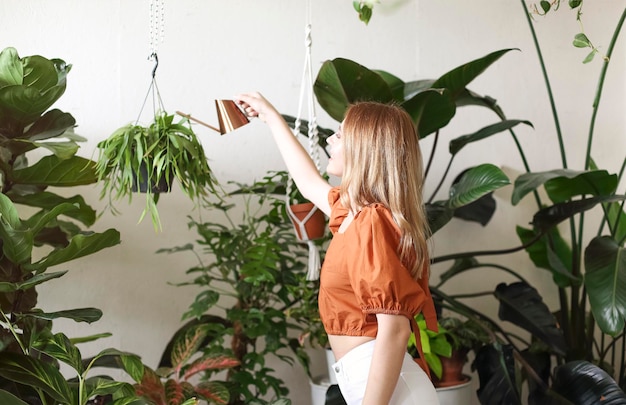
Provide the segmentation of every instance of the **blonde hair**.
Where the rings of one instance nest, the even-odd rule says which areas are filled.
[[[346,113],[342,126],[342,133],[344,153],[344,167],[340,189],[341,200],[343,205],[355,211],[364,206],[373,203],[380,203],[389,208],[401,234],[398,252],[402,261],[416,280],[422,277],[424,268],[429,269],[428,237],[430,233],[422,197],[423,173],[423,163],[416,128],[409,114],[399,106],[372,102],[360,102],[351,106]]]

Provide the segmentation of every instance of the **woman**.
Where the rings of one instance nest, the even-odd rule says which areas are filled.
[[[413,319],[420,311],[424,313],[429,328],[436,329],[436,317],[428,286],[429,258],[427,244],[428,229],[422,201],[422,161],[415,127],[409,115],[398,106],[369,102],[356,104],[350,107],[338,132],[328,138],[330,157],[326,173],[342,178],[340,187],[332,187],[319,173],[313,162],[276,109],[259,93],[240,94],[236,99],[248,116],[257,117],[268,124],[289,171],[300,192],[328,216],[333,238],[326,253],[321,272],[319,300],[320,313],[336,362],[333,366],[342,394],[348,404],[438,404],[437,396],[423,363],[421,369],[407,353],[407,343],[411,332],[420,333]]]

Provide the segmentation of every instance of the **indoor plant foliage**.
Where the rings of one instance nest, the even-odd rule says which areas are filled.
[[[298,356],[305,356],[295,335],[301,329],[296,318],[287,315],[301,313],[296,310],[302,301],[301,290],[305,282],[307,246],[297,241],[294,230],[285,213],[285,173],[272,173],[250,186],[242,186],[220,201],[207,206],[214,215],[221,214],[224,218],[207,222],[190,221],[189,226],[198,231],[197,243],[159,251],[168,253],[187,252],[198,257],[198,264],[186,272],[192,278],[179,286],[193,285],[202,288],[182,318],[190,320],[173,336],[177,336],[195,325],[209,325],[209,332],[201,349],[203,353],[229,354],[238,360],[239,365],[229,369],[225,381],[230,393],[230,404],[258,404],[269,403],[262,398],[271,398],[275,401],[284,401],[289,390],[265,363],[267,356],[275,356],[291,364],[294,362],[292,351]],[[171,345],[163,356],[161,365],[169,365]],[[212,374],[209,370],[205,375],[208,379]]]
[[[52,334],[53,319],[64,318],[90,323],[98,320],[103,313],[95,308],[83,308],[49,312],[37,307],[37,285],[63,277],[67,270],[50,271],[51,268],[94,253],[119,243],[119,233],[113,229],[97,232],[83,230],[95,223],[96,213],[80,195],[62,197],[50,191],[49,187],[68,187],[92,184],[97,181],[94,162],[75,155],[81,138],[72,132],[76,123],[71,114],[50,108],[65,92],[66,77],[72,67],[60,59],[49,59],[36,55],[20,58],[15,48],[6,48],[0,54],[0,164],[1,182],[0,207],[0,233],[2,254],[0,258],[0,344],[0,394],[4,403],[84,404],[93,396],[109,393],[126,394],[128,385],[111,381],[101,386],[102,380],[86,378],[87,369],[80,366],[80,354],[73,341],[61,334]],[[67,381],[57,371],[56,360],[72,364],[79,376],[79,382]],[[26,153],[37,149],[50,152],[32,164],[26,157]],[[107,335],[103,334],[81,339],[87,341]],[[19,207],[28,206],[28,211]]]
[[[101,194],[103,198],[108,195],[111,206],[113,201],[125,197],[131,199],[134,191],[146,192],[146,206],[141,216],[140,221],[146,213],[150,214],[155,229],[160,229],[161,225],[156,204],[160,193],[170,190],[175,179],[178,183],[181,189],[188,197],[196,202],[210,193],[215,193],[216,181],[207,161],[202,145],[194,133],[188,120],[183,118],[176,122],[176,116],[162,111],[157,111],[150,125],[144,126],[137,123],[129,124],[118,129],[108,138],[98,144],[99,152],[96,168],[98,179],[102,181],[103,187]]]
[[[154,405],[195,405],[201,400],[209,403],[222,404],[228,403],[230,395],[226,386],[218,381],[201,381],[195,384],[192,379],[195,375],[211,370],[221,370],[230,368],[239,364],[237,360],[232,357],[222,354],[206,354],[196,357],[209,333],[209,325],[199,324],[185,330],[174,339],[170,350],[169,367],[160,367],[155,371],[146,366],[135,372],[132,364],[124,363],[125,369],[136,381],[135,390],[137,394]]]

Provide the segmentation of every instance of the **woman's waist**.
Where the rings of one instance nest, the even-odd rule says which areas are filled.
[[[336,362],[340,359],[353,349],[365,343],[375,340],[375,337],[364,336],[336,335],[328,335],[329,343],[333,352]]]

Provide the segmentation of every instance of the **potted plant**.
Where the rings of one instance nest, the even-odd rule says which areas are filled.
[[[239,185],[220,201],[204,205],[212,211],[211,221],[201,222],[191,219],[188,225],[197,231],[198,239],[194,245],[190,243],[177,247],[158,250],[162,253],[191,253],[198,259],[198,264],[186,271],[190,280],[178,284],[179,287],[194,286],[201,289],[182,318],[189,321],[181,330],[196,324],[210,325],[210,333],[201,350],[207,353],[227,353],[239,361],[239,365],[228,369],[225,382],[230,392],[230,404],[261,404],[284,400],[289,390],[266,364],[267,356],[276,356],[292,365],[294,357],[305,358],[307,354],[300,348],[295,333],[303,327],[287,315],[302,304],[301,287],[305,282],[307,248],[298,241],[284,211],[286,173],[271,173],[249,186]],[[162,364],[168,363],[170,346],[163,355]],[[286,355],[283,349],[294,349],[295,356]],[[209,369],[204,376],[209,377],[213,374]]]
[[[469,380],[468,376],[463,374],[463,369],[468,360],[468,353],[471,351],[477,352],[482,346],[492,342],[492,337],[487,331],[487,326],[479,324],[472,319],[463,320],[455,316],[446,316],[439,319],[439,326],[445,330],[444,334],[451,347],[450,355],[440,357],[442,372],[434,381],[435,387],[447,387],[465,383]]]
[[[108,138],[98,144],[99,153],[96,165],[96,173],[103,186],[101,194],[102,199],[108,195],[111,208],[114,200],[126,197],[131,201],[133,192],[139,191],[146,194],[146,206],[140,217],[140,222],[146,213],[150,214],[155,229],[161,229],[161,224],[156,204],[161,192],[170,191],[175,179],[182,191],[191,199],[197,201],[210,193],[216,193],[216,181],[207,161],[202,145],[193,131],[187,118],[182,118],[177,122],[175,115],[160,111],[155,113],[153,120],[149,125],[129,124],[118,129]]]
[[[134,379],[136,383],[134,387],[137,395],[147,400],[150,404],[155,405],[187,404],[192,405],[198,404],[200,400],[217,404],[227,404],[230,398],[229,392],[226,386],[218,381],[197,381],[198,379],[192,379],[195,375],[211,370],[223,370],[236,366],[240,363],[232,357],[221,353],[197,355],[209,334],[209,326],[205,324],[196,324],[184,330],[174,338],[169,355],[169,362],[167,367],[159,367],[156,371],[144,365],[139,371],[132,364],[124,363],[124,368]]]
[[[53,320],[61,318],[90,323],[99,320],[103,313],[97,308],[71,308],[58,311],[48,311],[38,307],[38,286],[63,277],[68,270],[53,271],[54,267],[98,252],[120,243],[119,232],[114,229],[97,232],[87,230],[96,221],[96,213],[81,195],[61,196],[52,191],[55,186],[68,188],[96,183],[95,162],[75,155],[83,138],[72,132],[76,122],[72,115],[51,107],[64,93],[71,66],[60,59],[50,59],[37,55],[20,57],[14,48],[9,47],[0,52],[0,241],[0,321],[3,326],[0,330],[0,397],[3,404],[30,404],[43,403],[84,404],[106,394],[134,395],[129,385],[108,378],[86,376],[91,366],[82,364],[80,352],[73,341],[61,333],[53,334]],[[78,381],[66,380],[58,370],[58,361],[71,365],[77,372]],[[34,150],[50,152],[34,162],[28,162],[27,153]],[[103,356],[115,353],[131,359],[133,355],[109,349],[97,355]],[[76,341],[91,341],[109,334],[99,334]]]

